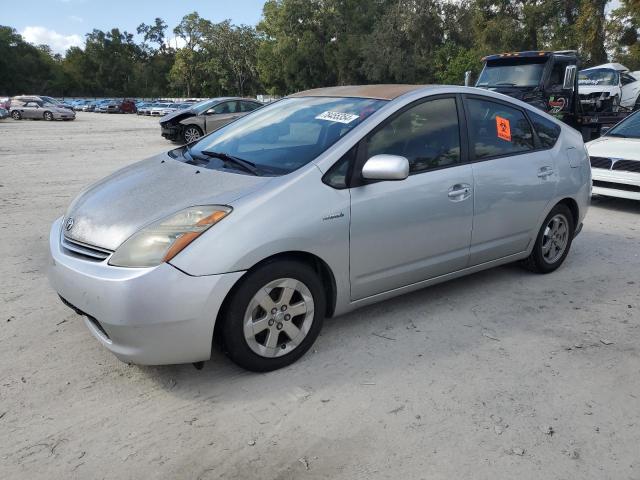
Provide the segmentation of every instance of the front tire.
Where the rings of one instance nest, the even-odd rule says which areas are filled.
[[[22,118],[22,116],[20,112],[16,110],[14,110],[11,114],[12,118],[15,120],[21,120]]]
[[[221,317],[221,340],[226,354],[234,362],[245,369],[257,372],[266,372],[284,367],[296,361],[309,349],[316,339],[321,329],[326,309],[326,301],[324,289],[318,276],[313,269],[302,263],[290,260],[282,260],[267,263],[248,273],[229,298]]]
[[[575,230],[575,220],[572,213],[566,205],[562,204],[558,204],[551,211],[545,219],[537,237],[533,250],[528,258],[522,262],[523,266],[532,272],[545,274],[555,271],[564,261],[569,252],[572,242]]]
[[[619,98],[616,94],[612,100],[611,108],[612,112],[617,113],[620,111],[620,96]]]
[[[183,132],[183,139],[185,144],[189,144],[194,142],[200,139],[203,135],[202,130],[198,127],[194,125],[189,125],[184,127]]]
[[[44,120],[49,121],[53,121],[54,119],[53,115],[51,112],[45,111],[43,115]]]

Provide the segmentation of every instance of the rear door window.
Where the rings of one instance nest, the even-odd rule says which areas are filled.
[[[469,130],[471,147],[475,155],[475,159],[480,160],[499,156],[512,155],[534,150],[533,136],[530,124],[522,111],[496,102],[475,98],[467,98],[469,122]]]

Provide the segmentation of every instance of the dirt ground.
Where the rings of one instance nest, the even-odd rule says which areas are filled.
[[[534,479],[640,479],[640,202],[595,198],[584,227],[562,269],[543,277],[510,265],[403,296],[327,322],[314,348],[294,366],[264,375],[240,370],[217,351],[201,372],[191,366],[141,367],[121,363],[95,341],[78,316],[62,304],[46,282],[48,227],[83,187],[122,166],[170,148],[160,136],[157,120],[127,115],[80,113],[75,123],[6,120],[0,123],[0,473],[1,479],[131,479],[152,478],[177,479]]]

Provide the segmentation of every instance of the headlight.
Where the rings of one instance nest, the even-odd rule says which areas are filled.
[[[109,265],[125,267],[151,267],[169,261],[206,230],[220,221],[232,211],[231,207],[218,205],[190,207],[168,217],[147,226],[127,239],[115,252],[109,261]]]

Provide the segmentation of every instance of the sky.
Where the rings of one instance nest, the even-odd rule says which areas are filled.
[[[216,22],[230,19],[232,23],[254,25],[258,22],[261,16],[264,0],[0,0],[0,24],[14,28],[29,42],[36,44],[49,44],[54,52],[63,54],[71,46],[83,46],[84,35],[94,29],[109,30],[115,27],[135,34],[137,26],[141,23],[151,24],[157,16],[168,24],[167,37],[173,37],[172,31],[184,15],[196,11],[204,18]]]

